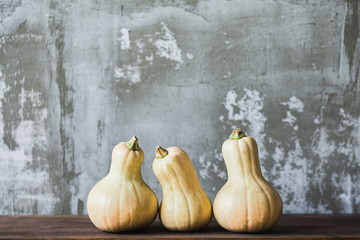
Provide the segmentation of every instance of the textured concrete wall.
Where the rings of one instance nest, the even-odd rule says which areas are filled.
[[[145,153],[142,176],[161,200],[161,188],[151,169],[155,146],[180,146],[189,154],[197,170],[201,184],[212,200],[226,180],[226,171],[221,152],[221,146],[234,127],[240,127],[258,141],[262,169],[265,176],[279,191],[284,201],[284,211],[288,213],[360,213],[360,73],[359,1],[297,1],[293,0],[281,1],[146,1],[103,0],[99,1],[16,1],[4,0],[0,4],[0,214],[86,214],[86,198],[91,187],[108,172],[112,147],[136,134]]]

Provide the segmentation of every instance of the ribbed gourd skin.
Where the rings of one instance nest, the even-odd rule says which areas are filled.
[[[160,207],[159,215],[162,225],[169,230],[176,231],[194,231],[203,228],[210,222],[212,215],[212,208],[211,203],[207,195],[201,187],[194,166],[185,151],[177,147],[172,147],[165,149],[168,151],[168,155],[161,159],[155,158],[153,165],[153,170],[162,187],[163,193],[163,198]]]
[[[235,232],[260,232],[265,231],[273,227],[278,221],[282,213],[282,201],[280,196],[276,190],[264,179],[261,170],[258,157],[258,149],[257,144],[254,138],[248,136],[237,140],[229,139],[224,142],[222,149],[223,155],[228,172],[228,180],[215,197],[214,204],[214,215],[218,223],[227,230]]]
[[[89,217],[95,226],[101,230],[109,232],[116,232],[129,231],[143,228],[149,225],[154,221],[158,211],[158,202],[154,193],[150,188],[143,180],[141,176],[141,167],[144,157],[143,151],[139,148],[136,150],[132,150],[127,147],[125,142],[121,142],[115,147],[112,153],[112,160],[110,170],[107,176],[100,180],[91,190],[88,196],[87,207]]]

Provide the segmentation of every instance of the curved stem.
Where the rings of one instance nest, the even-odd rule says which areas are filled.
[[[138,140],[136,136],[133,136],[126,144],[127,147],[131,150],[138,150],[139,148],[138,144]]]
[[[229,137],[229,138],[234,140],[238,140],[246,136],[244,132],[239,128],[235,129],[234,129],[232,133]]]
[[[159,146],[157,147],[156,148],[156,158],[161,159],[168,155],[168,151],[160,146]]]

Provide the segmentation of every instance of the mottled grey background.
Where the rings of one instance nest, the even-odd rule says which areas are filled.
[[[226,171],[221,152],[221,145],[235,127],[240,127],[258,141],[262,169],[265,176],[278,190],[284,201],[284,213],[360,213],[360,74],[359,1],[321,1],[317,0],[299,1],[234,1],[146,1],[105,0],[97,1],[60,1],[0,0],[0,214],[85,214],[87,194],[92,186],[108,172],[112,147],[136,134],[146,155],[141,174],[161,200],[161,188],[151,169],[156,145],[182,147],[190,156],[197,170],[201,184],[212,200],[226,180]]]

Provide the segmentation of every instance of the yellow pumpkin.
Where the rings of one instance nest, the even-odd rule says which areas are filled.
[[[259,232],[267,230],[274,226],[278,221],[282,213],[282,200],[278,193],[264,178],[261,171],[258,156],[258,149],[257,144],[254,138],[247,136],[239,129],[235,129],[228,140],[223,143],[222,150],[223,155],[228,173],[228,180],[216,195],[214,202],[214,215],[218,223],[227,230],[235,232]]]
[[[163,198],[160,207],[159,215],[161,222],[165,228],[174,231],[192,231],[200,229],[204,227],[210,222],[212,215],[212,207],[209,198],[201,187],[194,167],[186,152],[177,147],[172,147],[165,149],[159,146],[156,149],[156,157],[153,163],[153,170],[162,187],[163,193]]]
[[[112,159],[109,173],[94,186],[89,193],[87,201],[87,209],[89,217],[95,226],[101,230],[111,232],[129,231],[145,227],[152,223],[157,215],[158,207],[158,202],[154,193],[144,181],[141,176],[141,167],[144,157],[144,153],[138,145],[138,141],[135,136],[127,142],[122,142],[115,146],[112,153]]]

